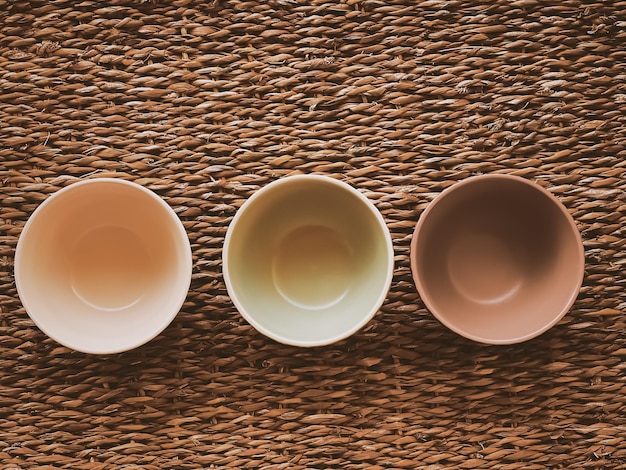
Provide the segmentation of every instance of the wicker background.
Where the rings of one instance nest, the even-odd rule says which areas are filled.
[[[118,1],[0,2],[0,468],[143,469],[240,468],[505,468],[626,468],[626,272],[626,1],[450,0],[400,0]],[[28,318],[17,297],[13,276],[14,248],[23,225],[37,205],[56,190],[84,177],[115,176],[140,183],[162,196],[180,214],[192,243],[194,262],[192,286],[181,313],[163,334],[140,349],[100,358],[70,351],[44,336]],[[492,347],[472,343],[444,329],[424,308],[411,279],[408,256],[412,230],[426,204],[445,187],[470,175],[493,172],[519,174],[548,188],[570,209],[583,235],[587,264],[584,285],[572,312],[546,335],[516,346]],[[325,348],[299,349],[267,340],[241,319],[227,296],[220,267],[223,236],[238,207],[258,188],[280,177],[299,173],[322,173],[347,181],[369,196],[388,221],[396,252],[396,271],[387,302],[372,322],[350,339]]]

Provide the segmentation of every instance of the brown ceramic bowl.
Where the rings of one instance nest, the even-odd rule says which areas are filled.
[[[427,307],[439,321],[452,330],[472,340],[492,344],[509,344],[528,340],[548,330],[564,316],[574,303],[582,283],[584,268],[584,254],[581,238],[573,219],[566,209],[551,193],[534,183],[520,177],[493,174],[469,178],[445,190],[427,207],[417,223],[411,245],[411,268],[418,292]]]

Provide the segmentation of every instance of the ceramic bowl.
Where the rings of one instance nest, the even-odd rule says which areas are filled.
[[[267,185],[248,199],[236,214],[228,229],[223,249],[223,274],[230,297],[243,317],[260,332],[279,342],[306,347],[329,344],[350,336],[364,326],[375,314],[385,300],[393,274],[393,249],[390,234],[380,213],[362,193],[347,184],[326,176],[300,175],[281,179]]]
[[[17,245],[15,260],[15,279],[20,298],[28,314],[42,331],[60,343],[79,351],[100,354],[120,352],[142,345],[160,333],[175,317],[186,297],[190,283],[192,263],[190,245],[184,227],[172,209],[156,194],[139,185],[119,179],[101,178],[74,183],[52,195],[35,210],[24,227]]]
[[[444,191],[429,204],[417,223],[411,245],[411,267],[417,290],[426,306],[440,322],[452,330],[472,340],[492,344],[516,343],[535,337],[555,325],[571,308],[581,287],[584,271],[584,254],[580,235],[573,219],[564,206],[549,192],[533,182],[519,177],[495,174],[473,177],[456,184]]]

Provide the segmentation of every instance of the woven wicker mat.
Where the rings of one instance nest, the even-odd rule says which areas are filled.
[[[626,2],[518,0],[470,1],[287,0],[235,1],[75,1],[35,2],[0,0],[0,468],[143,469],[240,468],[626,468],[625,292],[626,150]],[[63,348],[36,328],[18,301],[13,276],[13,256],[19,234],[31,212],[53,192],[82,178],[112,176],[134,181],[160,194],[180,215],[192,242],[194,266],[191,290],[181,312],[165,332],[145,346],[116,356],[91,356]],[[556,327],[536,339],[514,346],[483,346],[461,338],[440,325],[424,307],[411,280],[408,257],[411,232],[426,204],[446,187],[470,175],[495,172],[521,175],[546,187],[569,208],[583,235],[587,262],[584,284],[574,308]],[[227,227],[238,207],[258,188],[281,177],[300,173],[327,174],[355,185],[377,205],[390,227],[396,252],[396,271],[388,299],[372,322],[354,336],[333,346],[305,350],[276,343],[259,334],[238,315],[227,294],[221,273],[221,248]]]

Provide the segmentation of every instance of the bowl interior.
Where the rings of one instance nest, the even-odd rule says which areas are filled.
[[[326,344],[349,335],[365,324],[375,313],[383,302],[390,282],[393,258],[390,237],[381,217],[367,200],[345,184],[321,178],[292,177],[266,186],[247,202],[231,225],[225,247],[225,276],[231,296],[244,317],[258,329],[276,340],[290,344],[307,345]]]
[[[534,184],[518,178],[493,176],[468,180],[443,193],[424,213],[416,229],[412,257],[414,275],[421,297],[435,316],[452,329],[472,339],[489,343],[506,343],[517,342],[537,335],[556,323],[569,309],[580,287],[584,265],[579,234],[570,218],[558,201]]]
[[[137,185],[104,179],[88,181],[70,186],[52,196],[33,213],[20,238],[16,258],[16,282],[26,310],[42,330],[63,344],[86,352],[108,352],[125,350],[143,343],[160,332],[176,314],[186,294],[190,278],[190,258],[188,242],[182,226],[171,209],[155,195]]]

